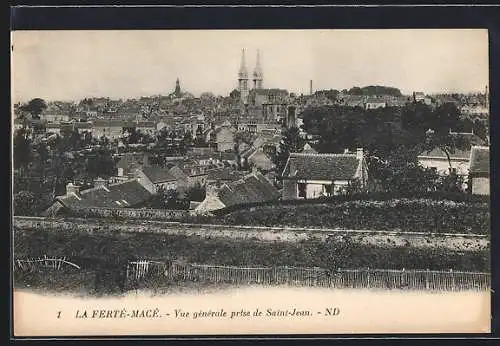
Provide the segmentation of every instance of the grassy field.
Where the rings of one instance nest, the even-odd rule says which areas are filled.
[[[218,238],[207,239],[197,236],[139,233],[100,233],[89,234],[82,232],[65,232],[45,230],[17,230],[15,234],[14,253],[17,258],[45,256],[64,256],[75,259],[83,267],[106,269],[113,270],[130,260],[145,259],[159,259],[180,260],[192,263],[201,263],[227,265],[241,265],[282,266],[360,268],[364,267],[398,269],[430,269],[434,270],[449,269],[469,271],[489,271],[489,250],[463,252],[444,249],[416,248],[405,246],[369,246],[357,243],[349,238],[339,241],[323,241],[312,239],[295,242],[267,242],[250,239],[240,239]]]

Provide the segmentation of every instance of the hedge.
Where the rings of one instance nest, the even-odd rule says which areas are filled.
[[[319,201],[299,203],[261,205],[217,215],[210,222],[221,224],[243,225],[306,227],[337,228],[368,230],[398,230],[410,232],[448,233],[467,233],[490,234],[490,208],[488,203],[430,199],[403,199],[373,199],[334,201]]]

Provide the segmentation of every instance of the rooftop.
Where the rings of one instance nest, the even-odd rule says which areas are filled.
[[[141,167],[142,172],[154,183],[159,183],[172,181],[176,181],[177,179],[174,175],[170,173],[170,168],[172,167],[151,166]]]
[[[305,153],[291,153],[288,160],[282,175],[284,177],[293,177],[297,179],[324,180],[346,180],[353,179],[357,171],[360,161],[356,156],[356,154],[327,154]]]
[[[241,179],[244,175],[245,174],[240,171],[238,171],[232,168],[220,168],[216,169],[212,169],[207,171],[207,180],[212,180],[231,181],[235,181]]]
[[[436,147],[436,148],[422,152],[419,156],[421,158],[429,157],[438,158],[442,158],[446,159],[447,157],[446,153],[441,149]],[[467,159],[467,161],[470,157],[471,151],[469,150],[455,150],[455,152],[451,153],[450,152],[450,157],[456,159]]]
[[[251,173],[243,178],[234,182],[225,184],[218,192],[218,197],[226,207],[239,204],[262,202],[276,200],[280,197],[280,193],[264,176],[259,173]]]
[[[136,179],[109,185],[108,187],[102,186],[96,187],[72,194],[56,197],[56,199],[66,207],[70,209],[83,208],[118,208],[135,206],[148,200],[152,196]]]

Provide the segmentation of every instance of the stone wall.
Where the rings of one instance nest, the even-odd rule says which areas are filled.
[[[180,221],[185,219],[189,214],[189,210],[179,210],[157,209],[144,209],[122,208],[84,208],[70,212],[75,216],[82,217],[100,217],[109,218],[116,217],[118,218],[135,219],[162,220],[167,221]]]

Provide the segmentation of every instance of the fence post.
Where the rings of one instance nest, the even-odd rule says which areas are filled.
[[[425,279],[425,286],[428,291],[430,287],[430,269],[428,269],[426,270]]]
[[[455,291],[455,276],[452,269],[450,269],[451,279],[452,279],[451,281],[452,285],[451,290],[454,291]]]
[[[367,288],[370,288],[370,268],[368,267],[366,271],[367,273]]]
[[[400,285],[401,287],[399,288],[403,288],[406,284],[405,268],[402,268],[401,279]]]

